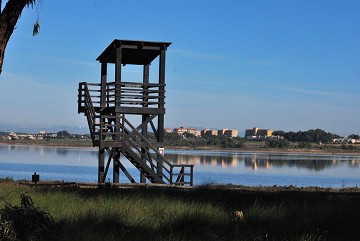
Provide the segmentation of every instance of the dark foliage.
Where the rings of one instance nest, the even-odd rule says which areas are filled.
[[[342,144],[341,147],[341,149],[346,150],[352,150],[357,148],[353,145],[347,144]]]
[[[26,194],[21,194],[21,206],[12,206],[7,203],[4,208],[0,210],[0,221],[3,230],[8,232],[4,232],[1,234],[3,236],[1,240],[12,240],[31,241],[52,240],[52,229],[54,225],[54,221],[52,217],[47,213],[34,206],[34,204],[30,196],[24,195]]]
[[[289,141],[288,141],[284,139],[268,139],[265,141],[265,145],[272,148],[286,148],[290,147],[290,145]]]
[[[2,5],[2,1],[0,0],[0,58],[0,75],[2,71],[3,62],[5,54],[5,50],[8,42],[13,32],[16,27],[17,22],[20,17],[22,12],[25,7],[30,7],[39,6],[43,0],[8,0],[4,8]],[[33,30],[33,35],[38,34],[40,28],[39,19],[35,22]]]
[[[68,131],[64,130],[62,131],[57,132],[57,138],[67,138],[71,136],[71,135]]]
[[[229,148],[244,148],[245,144],[243,138],[238,137],[228,138],[230,137],[221,136],[199,137],[195,137],[194,135],[187,133],[181,136],[176,133],[166,133],[165,136],[165,145],[170,146],[175,146],[198,147],[206,147]]]
[[[360,139],[360,136],[356,134],[352,134],[348,136],[348,139]]]
[[[281,131],[281,130],[272,132],[274,136],[275,135],[283,136],[286,140],[296,142],[310,142],[317,143],[321,142],[324,143],[328,143],[332,141],[330,140],[341,137],[337,135],[332,133],[326,132],[324,130],[318,129],[314,129],[316,130],[310,129],[312,130],[293,132],[294,131],[287,132]]]
[[[301,148],[311,148],[311,143],[307,142],[306,142],[301,141],[300,143],[299,141],[298,147]]]

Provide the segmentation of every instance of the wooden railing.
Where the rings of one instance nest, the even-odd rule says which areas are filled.
[[[79,90],[78,99],[78,111],[79,113],[84,112],[85,116],[86,116],[91,136],[93,144],[93,146],[98,139],[99,141],[99,135],[100,122],[99,118],[100,116],[96,113],[92,99],[92,94],[91,96],[90,91],[87,84],[83,82],[79,83],[79,87],[78,92]]]
[[[164,87],[166,86],[162,84],[148,83],[126,82],[117,83],[115,82],[111,82],[106,84],[106,89],[104,93],[105,97],[105,106],[101,107],[112,107],[116,106],[129,107],[146,107],[150,108],[152,107],[156,108],[160,105],[165,104],[165,92]],[[101,84],[89,83],[83,82],[79,84],[79,94],[78,109],[81,110],[84,108],[85,101],[84,94],[85,86],[86,86],[92,99],[95,108],[100,107],[101,99]]]
[[[123,135],[122,139],[141,159],[165,181],[165,183],[179,185],[193,185],[193,165],[175,165],[168,161],[149,140],[145,137],[122,115],[122,120],[121,124],[123,131],[122,130]]]
[[[106,100],[107,106],[131,106],[136,105],[144,107],[149,107],[155,105],[164,104],[164,97],[161,97],[160,93],[165,93],[164,87],[165,85],[151,83],[143,84],[145,83],[127,82],[122,82],[120,83],[113,82],[107,83],[106,96]]]
[[[78,111],[79,113],[84,112],[84,109],[86,104],[87,98],[90,98],[93,105],[93,108],[100,107],[100,84],[96,84],[92,83],[81,82],[80,84],[79,82],[78,97]]]

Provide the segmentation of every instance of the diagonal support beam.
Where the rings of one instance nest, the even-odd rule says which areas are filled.
[[[136,130],[140,131],[141,129],[149,123],[153,122],[151,121],[158,115],[150,115],[145,119],[144,119],[142,123],[138,126],[137,126]]]
[[[120,161],[119,166],[121,170],[129,180],[131,183],[136,183],[135,179],[131,176],[131,175],[123,165]]]
[[[113,158],[114,148],[106,148],[107,151],[109,155],[105,170],[104,175],[104,177],[106,177],[108,172],[109,167],[112,159]]]
[[[158,138],[158,132],[156,128],[155,127],[154,123],[151,121],[150,124],[154,133],[157,140],[158,141],[159,141]]]

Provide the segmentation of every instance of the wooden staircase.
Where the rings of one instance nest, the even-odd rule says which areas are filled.
[[[79,84],[78,107],[78,112],[82,113],[86,116],[92,140],[93,146],[105,147],[109,154],[109,160],[106,167],[105,176],[109,167],[110,159],[116,155],[116,150],[129,160],[134,166],[148,181],[152,183],[176,185],[193,185],[193,165],[174,165],[169,161],[159,152],[158,147],[141,134],[140,127],[134,127],[125,116],[125,114],[118,113],[113,106],[100,107],[99,84],[91,84],[83,82]],[[124,166],[120,162],[120,168],[125,174],[131,182],[135,182],[134,178],[129,174]]]

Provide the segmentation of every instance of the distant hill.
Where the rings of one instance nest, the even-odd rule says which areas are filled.
[[[10,131],[26,133],[33,134],[39,133],[41,131],[45,131],[48,133],[55,133],[60,131],[65,130],[72,134],[89,134],[89,129],[86,127],[82,127],[62,126],[58,126],[45,128],[43,127],[21,127],[9,125],[0,124],[0,132],[3,131]]]

